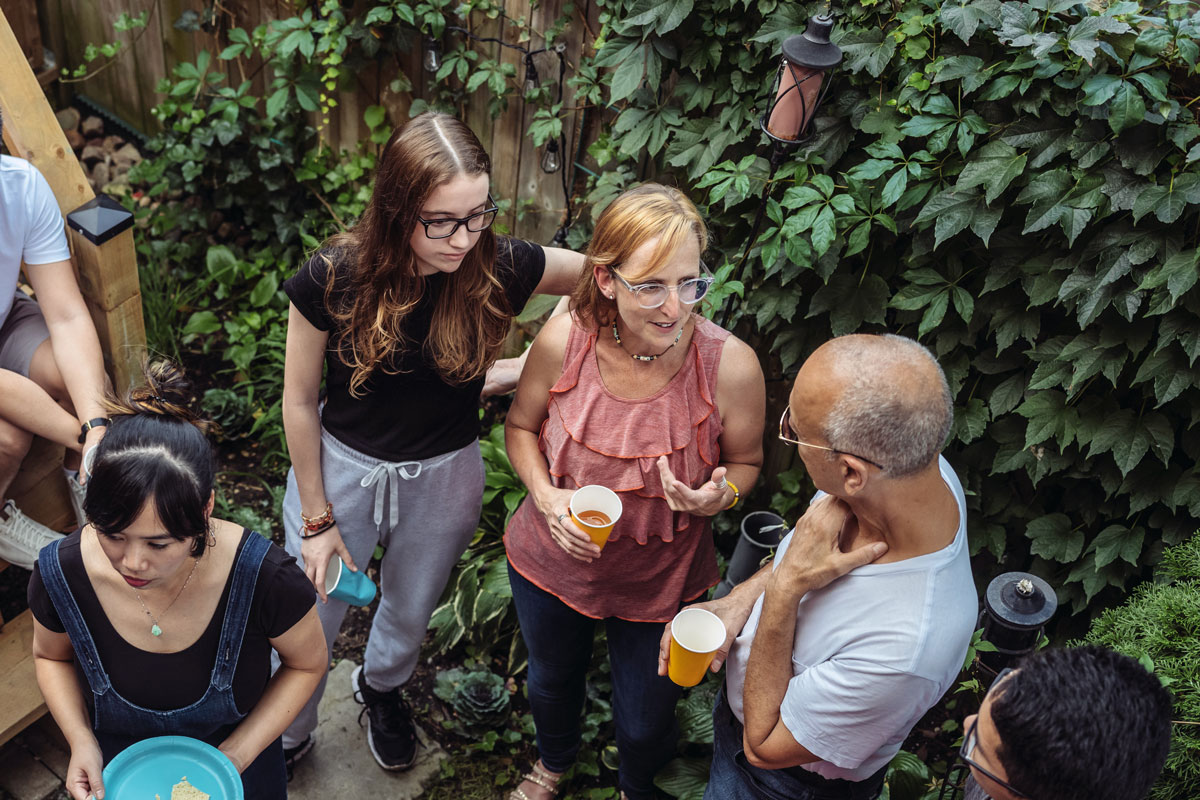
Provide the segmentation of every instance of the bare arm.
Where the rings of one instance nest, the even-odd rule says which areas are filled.
[[[582,254],[562,248],[543,247],[545,255],[545,267],[542,278],[533,292],[539,294],[566,295],[571,293],[578,282],[584,267],[585,258]]]
[[[315,605],[302,619],[281,636],[270,639],[271,646],[279,653],[281,665],[272,677],[258,703],[218,748],[231,759],[239,772],[244,771],[264,749],[283,733],[310,698],[330,664],[323,634]]]
[[[814,762],[820,759],[795,739],[781,719],[780,711],[792,676],[792,656],[799,603],[806,594],[821,588],[854,569],[874,561],[888,549],[883,543],[872,543],[844,553],[840,548],[841,531],[849,515],[849,508],[836,498],[825,496],[814,502],[797,524],[790,543],[779,565],[771,574],[766,584],[763,608],[749,656],[743,690],[743,746],[748,762],[760,768],[774,769]]]
[[[70,750],[70,759],[66,779],[66,787],[73,800],[84,800],[94,794],[97,800],[104,800],[104,789],[102,779],[103,757],[92,729],[83,692],[74,667],[74,652],[67,634],[52,631],[34,619],[33,652],[37,682],[50,712],[66,739]]]
[[[659,457],[658,466],[666,498],[672,510],[688,512],[704,516],[713,516],[734,502],[734,489],[726,484],[732,483],[743,498],[750,491],[758,477],[763,461],[762,439],[765,413],[765,380],[756,355],[749,346],[732,336],[726,340],[718,369],[717,404],[724,428],[719,439],[720,463],[709,480],[695,489],[676,479],[667,466],[667,457]]]
[[[314,327],[295,306],[290,305],[286,344],[283,401],[282,409],[285,434],[300,497],[302,512],[311,518],[324,513],[327,503],[321,471],[321,428],[318,401],[325,352],[329,334]],[[330,557],[335,551],[352,570],[357,570],[336,525],[329,530],[302,543],[302,566],[317,590],[323,602],[327,601],[324,586],[325,571]]]
[[[548,463],[538,447],[538,439],[542,424],[546,420],[549,391],[561,374],[567,338],[573,321],[568,314],[548,321],[534,342],[512,406],[507,416],[505,426],[507,453],[514,468],[527,488],[538,510],[545,516],[552,535],[561,548],[578,560],[589,562],[600,555],[600,549],[565,516],[572,491],[554,487],[550,479]]]
[[[70,260],[27,267],[26,272],[49,330],[53,354],[80,423],[92,418],[106,416],[101,403],[107,384],[99,338],[81,293]],[[84,449],[90,449],[104,433],[98,428],[89,432]]]
[[[77,452],[82,448],[77,439],[79,433],[80,423],[53,400],[50,395],[33,381],[13,371],[0,369],[0,417],[19,427]]]

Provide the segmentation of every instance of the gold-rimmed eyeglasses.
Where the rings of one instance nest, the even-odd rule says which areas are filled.
[[[779,439],[794,445],[808,447],[838,454],[851,456],[871,465],[883,470],[883,466],[877,462],[859,455],[847,451],[803,441],[797,438],[790,424],[790,407],[785,407],[779,422]]]

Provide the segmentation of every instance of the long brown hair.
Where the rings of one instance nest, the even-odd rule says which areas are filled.
[[[596,223],[586,256],[584,269],[570,297],[570,307],[584,325],[608,325],[616,316],[616,303],[601,293],[593,274],[595,265],[618,268],[640,247],[650,241],[658,239],[657,245],[645,268],[636,274],[624,274],[625,279],[635,283],[655,273],[690,237],[697,240],[701,255],[708,248],[708,229],[695,205],[678,189],[655,183],[644,183],[621,194],[602,212]]]
[[[411,345],[425,348],[441,377],[452,383],[467,383],[482,376],[497,356],[507,334],[512,312],[494,268],[496,243],[492,230],[484,230],[455,273],[445,275],[425,342],[409,342],[403,331],[404,320],[415,308],[428,287],[409,244],[422,207],[434,190],[459,176],[490,175],[491,161],[475,134],[463,122],[443,113],[425,112],[394,132],[382,152],[370,201],[361,219],[351,230],[331,237],[321,250],[327,266],[326,303],[337,330],[332,344],[343,362],[353,369],[349,392],[361,396],[364,385],[376,368],[390,375],[399,373],[397,354]],[[334,294],[333,263],[332,258],[349,259],[348,275]]]

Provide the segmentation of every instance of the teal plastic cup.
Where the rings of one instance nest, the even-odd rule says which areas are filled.
[[[325,588],[327,596],[339,599],[356,606],[368,606],[376,595],[376,585],[361,571],[356,572],[348,569],[338,555],[334,554],[330,557],[325,576]]]

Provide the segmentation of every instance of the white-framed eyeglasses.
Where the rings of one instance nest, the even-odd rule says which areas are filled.
[[[612,265],[608,269],[634,297],[640,307],[650,309],[662,306],[667,300],[672,290],[676,293],[680,303],[687,306],[695,305],[705,296],[715,279],[708,271],[706,266],[701,260],[700,267],[704,275],[683,281],[674,286],[659,282],[649,282],[635,285],[631,284]]]

